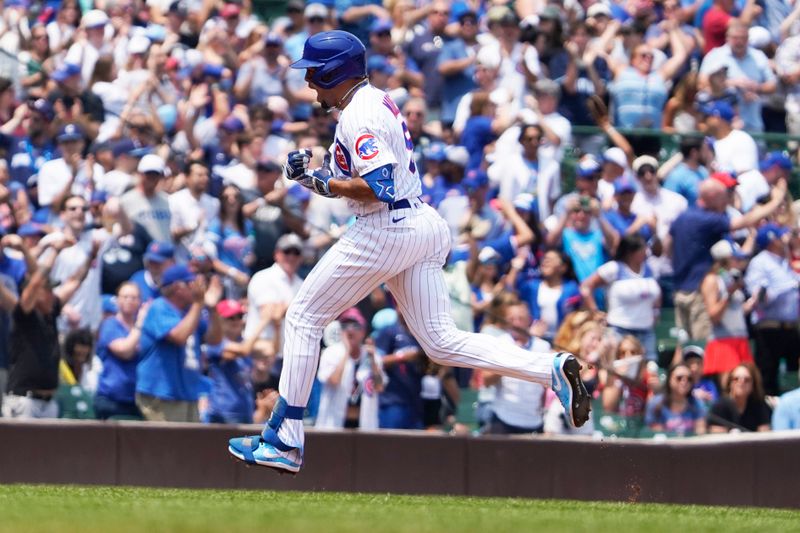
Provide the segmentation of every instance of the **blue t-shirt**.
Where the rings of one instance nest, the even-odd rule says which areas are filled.
[[[486,116],[481,115],[469,117],[465,125],[461,137],[461,144],[466,148],[470,154],[466,170],[470,170],[479,168],[483,159],[485,146],[492,142],[496,137],[492,131],[492,118]]]
[[[209,399],[210,406],[209,413],[212,419],[221,419],[228,423],[252,423],[252,417],[255,406],[251,379],[252,361],[250,357],[238,357],[232,360],[225,360],[222,356],[225,347],[230,341],[224,340],[220,344],[207,347],[208,367],[208,376],[212,383]]]
[[[703,405],[692,396],[690,396],[687,407],[683,412],[677,413],[670,410],[666,403],[663,395],[656,395],[647,404],[646,408],[645,423],[649,426],[658,424],[663,426],[665,432],[668,433],[681,436],[694,434],[694,426],[696,421],[700,419],[704,419],[706,415],[706,410]]]
[[[28,136],[20,139],[16,140],[10,151],[9,158],[9,171],[11,180],[24,185],[31,176],[38,173],[42,165],[46,162],[56,158],[58,153],[57,148],[52,142],[46,141],[42,146],[35,146]]]
[[[142,358],[137,368],[137,377],[136,392],[167,400],[180,401],[196,401],[199,395],[200,367],[200,348],[207,322],[201,318],[200,325],[193,335],[189,336],[186,345],[180,346],[171,342],[166,338],[170,331],[182,320],[187,312],[177,308],[163,297],[158,297],[150,306],[143,325],[140,343],[140,351]]]
[[[684,163],[680,163],[674,170],[669,173],[663,185],[664,188],[682,195],[687,201],[690,206],[694,206],[697,200],[699,183],[708,177],[709,173],[705,167],[701,166],[696,170],[690,168]]]
[[[446,195],[449,188],[442,175],[438,175],[433,178],[433,186],[427,186],[424,180],[422,182],[422,193],[420,197],[424,202],[436,209],[441,201]]]
[[[710,252],[711,246],[725,236],[730,230],[730,220],[727,214],[713,212],[696,207],[690,207],[680,215],[672,224],[669,231],[673,241],[672,250],[672,263],[674,274],[675,290],[692,292],[697,291],[703,278],[710,268],[713,262]]]
[[[224,225],[219,219],[216,219],[209,224],[208,235],[216,245],[219,259],[224,263],[246,273],[250,273],[250,269],[246,266],[245,261],[246,257],[253,253],[253,226],[251,220],[245,220],[244,234],[236,229],[228,225]]]
[[[132,359],[124,360],[114,355],[108,346],[117,339],[128,337],[130,330],[115,316],[111,316],[101,323],[98,334],[97,354],[103,363],[102,371],[98,379],[97,395],[105,397],[121,403],[134,403],[136,387],[136,369],[140,354],[138,350]]]
[[[20,285],[24,279],[27,269],[25,262],[21,260],[10,257],[3,252],[0,255],[0,281],[6,289],[15,295],[18,295]],[[4,311],[0,311],[0,368],[4,369],[8,367],[10,332],[10,314]],[[1,394],[6,391],[0,391]]]
[[[457,107],[462,97],[476,87],[474,79],[475,65],[470,65],[465,69],[453,75],[443,77],[445,82],[442,89],[442,105],[441,118],[444,123],[450,123],[454,121]],[[445,62],[466,58],[469,54],[467,45],[460,37],[448,42],[442,47],[437,66]]]
[[[384,406],[400,404],[410,406],[421,416],[421,400],[420,395],[422,374],[417,362],[405,362],[396,364],[385,369],[388,379],[385,389],[379,396],[380,405]],[[399,324],[395,324],[379,331],[375,340],[376,347],[381,356],[393,353],[404,348],[418,348],[419,346],[416,341],[404,327]]]
[[[603,246],[603,236],[601,230],[597,229],[590,229],[587,233],[582,233],[570,228],[564,228],[562,236],[562,243],[563,249],[567,255],[571,258],[577,279],[581,282],[586,279],[598,269],[605,261],[605,252]]]
[[[619,210],[615,209],[604,212],[603,216],[610,225],[621,235],[625,235],[628,229],[635,221],[637,217],[635,214],[631,213],[627,215],[622,214]],[[644,225],[636,233],[647,241],[652,237],[652,231],[649,225]]]
[[[160,293],[158,287],[152,286],[148,283],[145,276],[146,270],[140,270],[131,275],[130,281],[136,284],[139,288],[142,302],[147,302],[159,297]]]

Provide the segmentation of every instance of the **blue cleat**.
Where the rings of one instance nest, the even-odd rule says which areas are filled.
[[[553,365],[552,386],[565,410],[570,427],[580,427],[588,420],[591,409],[591,401],[588,393],[580,377],[581,366],[573,355],[567,352],[560,352],[555,357]]]
[[[255,436],[234,438],[230,439],[228,450],[234,457],[251,465],[258,465],[275,469],[282,473],[296,474],[302,466],[302,450],[294,448],[288,451],[282,451],[264,440],[260,434]]]

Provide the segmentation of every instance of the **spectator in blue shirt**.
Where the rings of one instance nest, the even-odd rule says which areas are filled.
[[[704,154],[702,138],[688,136],[681,139],[680,150],[683,160],[668,174],[663,186],[666,189],[680,194],[685,198],[690,206],[694,206],[697,200],[699,184],[709,176]]]
[[[456,109],[461,98],[476,87],[474,79],[475,69],[475,61],[479,45],[476,39],[478,28],[477,15],[472,11],[465,11],[458,16],[459,28],[459,36],[455,39],[446,43],[443,47],[438,60],[438,71],[445,81],[442,92],[442,110],[441,119],[445,125],[450,126],[455,118]]]
[[[242,335],[244,328],[244,307],[236,300],[223,300],[215,307],[222,320],[222,342],[214,346],[209,346],[207,353],[208,365],[208,376],[211,381],[211,389],[209,397],[209,421],[213,423],[253,423],[253,416],[255,409],[255,400],[251,375],[253,366],[251,355],[255,343],[268,324],[273,323],[279,326],[282,318],[277,306],[264,305],[260,321],[250,337],[243,339]]]
[[[776,431],[783,430],[796,430],[800,429],[800,388],[794,390],[784,394],[780,397],[772,415],[772,429]]]
[[[725,213],[728,202],[728,192],[723,184],[713,179],[707,179],[700,184],[697,205],[686,210],[671,225],[666,249],[671,251],[675,288],[676,325],[687,332],[690,339],[702,339],[709,338],[711,331],[711,323],[705,308],[699,288],[703,278],[710,268],[713,261],[710,252],[711,246],[730,232],[755,225],[773,213],[782,203],[786,193],[786,180],[780,180],[772,190],[770,200],[765,204],[757,206],[744,215],[732,219]]]
[[[10,331],[10,313],[16,305],[19,294],[19,288],[23,282],[26,275],[27,269],[25,262],[9,256],[5,248],[11,248],[22,251],[27,254],[24,248],[22,239],[15,235],[5,235],[0,242],[0,406],[2,406],[2,395],[5,394],[8,375]]]
[[[379,428],[396,429],[423,429],[421,390],[422,370],[421,359],[425,356],[416,341],[409,332],[401,314],[397,322],[376,332],[375,345],[381,360],[384,371],[388,378],[385,388],[379,396]]]
[[[608,211],[604,214],[605,218],[617,232],[621,236],[637,234],[647,241],[652,237],[654,222],[651,217],[638,216],[631,211],[631,208],[636,190],[634,182],[626,177],[621,177],[614,181],[614,197],[616,201],[617,207]]]
[[[137,368],[136,402],[146,420],[158,421],[199,422],[197,401],[199,396],[201,349],[201,344],[218,344],[221,340],[221,324],[215,308],[222,294],[222,284],[216,276],[207,284],[204,277],[195,275],[187,266],[179,264],[169,267],[164,273],[161,284],[161,296],[155,299],[148,310],[142,329],[142,338],[140,344],[142,359]],[[207,318],[203,316],[204,307],[208,313]]]
[[[117,291],[117,312],[103,321],[99,329],[97,345],[97,355],[103,363],[102,371],[98,379],[97,391],[94,403],[95,413],[98,419],[106,419],[114,417],[133,418],[141,418],[141,414],[135,402],[136,376],[136,367],[140,358],[139,342],[141,338],[141,330],[148,308],[141,305],[140,290],[136,284],[130,281],[122,284]]]
[[[136,272],[131,276],[130,281],[134,283],[139,287],[141,300],[144,302],[148,302],[156,298],[160,295],[159,287],[161,282],[162,275],[166,269],[174,264],[174,246],[168,242],[154,241],[148,245],[146,253],[144,255],[144,269]]]

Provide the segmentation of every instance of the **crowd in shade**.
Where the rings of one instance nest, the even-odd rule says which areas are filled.
[[[310,35],[339,28],[357,35],[367,48],[367,77],[402,111],[422,185],[422,200],[437,209],[449,226],[453,244],[445,268],[454,318],[460,328],[508,338],[533,352],[569,350],[582,361],[582,378],[594,399],[593,421],[571,430],[551,390],[515,378],[433,364],[409,332],[390,292],[382,286],[327,327],[306,423],[324,428],[403,429],[501,434],[565,434],[688,435],[800,428],[800,391],[797,378],[800,349],[800,208],[790,194],[800,132],[800,0],[516,0],[338,0],[253,3],[249,0],[3,0],[0,21],[0,377],[3,417],[131,419],[209,423],[263,423],[271,411],[281,371],[284,315],[303,278],[354,220],[345,200],[319,197],[283,176],[287,152],[308,147],[318,168],[333,143],[338,111],[321,108],[301,69],[292,69]],[[340,149],[332,164],[348,165]]]

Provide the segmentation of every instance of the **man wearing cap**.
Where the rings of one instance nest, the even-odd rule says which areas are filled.
[[[251,191],[244,191],[246,202],[242,208],[243,216],[253,221],[254,244],[253,248],[256,255],[256,261],[253,267],[253,271],[261,270],[269,267],[273,264],[275,245],[280,236],[291,231],[300,235],[307,235],[305,228],[305,222],[302,217],[302,212],[288,206],[286,200],[287,192],[286,188],[276,189],[275,185],[281,177],[281,166],[270,160],[261,160],[256,165],[256,189]]]
[[[140,161],[137,167],[138,182],[135,188],[124,194],[120,199],[120,204],[125,215],[135,226],[141,226],[152,240],[172,242],[172,238],[170,230],[171,214],[167,195],[160,189],[159,184],[166,172],[166,164],[162,158],[154,154],[147,154]]]
[[[123,138],[113,143],[111,146],[114,168],[108,172],[106,172],[98,183],[98,188],[104,191],[113,197],[119,197],[123,195],[134,182],[134,176],[140,157],[143,155],[130,138]]]
[[[24,129],[27,134],[20,138],[16,137],[8,156],[10,175],[11,180],[24,184],[31,175],[38,173],[44,163],[55,158],[57,154],[57,148],[53,140],[53,128],[52,123],[55,116],[52,106],[46,99],[40,98],[31,103],[21,105],[26,107],[29,111],[27,124]]]
[[[283,75],[286,67],[280,61],[283,51],[283,39],[278,33],[270,32],[264,38],[264,46],[261,54],[257,54],[243,64],[238,71],[233,89],[233,93],[239,101],[246,102],[252,106],[265,102],[269,96],[278,95],[283,95]]]
[[[476,13],[468,9],[458,16],[459,28],[459,36],[445,44],[439,57],[437,69],[444,79],[444,83],[442,91],[442,120],[445,125],[452,124],[455,118],[456,109],[461,98],[475,87],[474,77],[476,57],[479,47],[476,37],[478,33],[478,22]]]
[[[329,10],[324,4],[316,2],[310,2],[304,7],[303,18],[305,23],[303,30],[293,35],[286,40],[285,45],[285,49],[287,54],[293,62],[301,58],[305,41],[311,36],[324,30],[329,16]]]
[[[620,236],[624,236],[630,234],[639,234],[646,242],[653,236],[655,227],[655,221],[654,217],[638,216],[630,210],[636,193],[636,186],[633,181],[625,177],[621,177],[616,180],[614,184],[614,197],[616,204],[616,208],[605,211],[603,215]]]
[[[318,415],[314,427],[327,429],[354,428],[365,430],[376,430],[379,425],[378,409],[379,405],[379,394],[383,389],[384,376],[374,346],[364,344],[367,326],[365,318],[357,308],[353,307],[345,311],[338,319],[341,326],[341,342],[329,346],[321,352],[317,377],[322,385]]]
[[[86,12],[81,18],[81,26],[85,32],[85,39],[76,42],[69,48],[64,62],[81,66],[81,74],[84,85],[88,86],[98,58],[102,55],[113,55],[114,49],[110,42],[106,42],[106,26],[110,21],[109,17],[103,10],[93,9]]]
[[[282,317],[275,318],[273,308],[267,307],[261,315],[258,325],[249,337],[244,338],[242,334],[244,326],[244,309],[239,301],[228,299],[220,302],[216,305],[217,313],[221,317],[222,340],[219,344],[207,347],[208,375],[212,382],[211,390],[209,394],[209,421],[213,423],[244,424],[253,422],[253,414],[255,410],[253,386],[251,377],[253,364],[251,354],[254,345],[264,328],[276,320],[279,324]]]
[[[614,184],[616,180],[626,175],[630,178],[629,161],[625,151],[618,147],[612,146],[604,151],[602,158],[602,177],[598,184],[598,194],[602,201],[604,206],[608,206],[614,194]]]
[[[160,296],[160,289],[162,276],[165,270],[175,263],[174,258],[175,249],[170,242],[154,241],[149,244],[143,257],[144,269],[137,271],[130,277],[130,281],[136,284],[139,288],[142,302],[146,303]]]
[[[274,256],[275,263],[270,267],[253,275],[247,289],[248,308],[245,332],[245,337],[250,337],[257,328],[263,308],[267,305],[280,305],[284,311],[300,289],[302,280],[297,273],[302,263],[303,242],[298,235],[292,233],[281,236],[276,242]],[[274,363],[271,373],[276,390],[282,363],[282,351],[271,352],[272,345],[270,341],[283,331],[283,321],[279,325],[269,326],[263,331],[255,348],[259,355],[272,358]]]
[[[771,187],[780,179],[790,179],[792,163],[788,155],[776,151],[768,153],[759,164],[759,168],[738,174],[735,185],[737,194],[740,200],[738,207],[744,212],[749,211],[759,200],[768,198]]]
[[[769,395],[780,395],[778,376],[780,359],[785,359],[788,372],[797,372],[800,353],[800,336],[798,329],[800,314],[800,275],[793,271],[787,260],[788,228],[769,222],[758,229],[756,244],[761,251],[751,260],[745,275],[745,282],[749,292],[758,298],[752,317],[755,329],[756,351],[756,363],[762,375],[765,392]]]
[[[659,163],[653,156],[643,155],[633,161],[632,167],[640,186],[633,200],[631,211],[638,216],[643,217],[654,223],[654,236],[662,242],[668,235],[670,226],[681,213],[687,209],[688,203],[684,197],[677,193],[663,188],[657,174]],[[667,258],[662,256],[658,258],[652,257],[648,263],[653,270],[657,278],[672,273],[672,269]],[[655,251],[660,255],[660,251]]]
[[[717,169],[736,172],[738,174],[753,170],[758,168],[758,149],[756,143],[750,135],[741,129],[734,129],[732,123],[735,116],[735,111],[727,101],[717,100],[701,106],[700,111],[705,117],[705,122],[708,132],[713,139],[714,163]]]
[[[732,218],[726,213],[728,194],[724,184],[708,178],[700,184],[697,206],[688,208],[670,226],[669,235],[664,244],[667,255],[671,257],[674,277],[676,325],[687,332],[692,339],[705,339],[710,335],[711,326],[699,289],[702,279],[711,267],[713,261],[709,251],[712,245],[731,232],[755,226],[763,219],[768,217],[783,203],[787,188],[786,180],[780,180],[772,190],[769,202],[755,207],[746,214]]]
[[[170,195],[168,200],[171,214],[171,230],[173,242],[177,243],[176,253],[179,259],[188,260],[192,247],[201,246],[208,239],[206,234],[210,224],[219,216],[220,204],[219,200],[205,192],[209,184],[209,169],[202,161],[192,160],[187,163],[185,183],[186,187]]]
[[[218,344],[222,339],[221,323],[215,307],[222,297],[222,284],[215,276],[208,284],[202,276],[198,277],[184,265],[173,265],[164,272],[161,282],[161,296],[153,301],[143,322],[140,344],[141,360],[137,368],[136,403],[147,421],[199,422],[197,401],[199,396],[201,375],[201,344]],[[208,313],[207,318],[203,316],[204,308]]]
[[[80,195],[88,201],[95,186],[96,181],[102,178],[103,170],[101,166],[92,160],[88,160],[83,157],[84,141],[84,132],[78,124],[67,124],[61,128],[56,139],[62,157],[45,162],[40,168],[38,184],[38,197],[39,205],[43,207],[50,207],[57,211],[66,196],[73,194]]]
[[[374,55],[381,55],[386,57],[390,65],[395,69],[394,76],[404,88],[422,88],[424,77],[415,62],[404,54],[395,44],[391,34],[394,24],[390,18],[376,18],[370,27],[369,44],[367,48],[368,58]]]
[[[594,198],[599,200],[598,190],[599,182],[601,178],[602,167],[600,162],[592,154],[587,154],[580,159],[575,169],[575,190],[561,196],[556,203],[553,210],[553,215],[544,221],[549,230],[555,224],[556,220],[567,212],[571,203],[583,196]]]
[[[708,73],[717,71],[720,65],[726,65],[728,69],[727,85],[739,89],[738,109],[746,130],[760,132],[765,129],[761,114],[762,106],[762,96],[774,93],[777,89],[777,79],[769,64],[769,60],[763,52],[748,46],[748,26],[740,22],[732,22],[727,28],[725,45],[711,50],[704,58],[700,68],[699,86],[705,88],[708,84]]]
[[[464,213],[468,207],[469,201],[462,183],[465,175],[469,159],[469,153],[465,147],[449,145],[445,149],[445,158],[439,167],[447,188],[447,191],[436,209],[447,223],[450,229],[454,246],[463,221]]]
[[[87,138],[95,139],[99,132],[101,124],[105,121],[105,110],[101,99],[87,88],[84,88],[81,76],[81,68],[79,64],[66,63],[51,74],[51,79],[57,82],[58,86],[48,94],[47,99],[53,107],[57,116],[65,116],[67,122],[74,122],[82,128]]]

